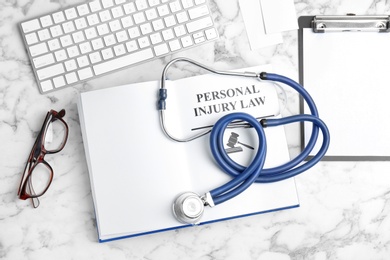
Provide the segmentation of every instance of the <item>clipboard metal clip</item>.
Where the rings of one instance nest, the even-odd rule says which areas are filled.
[[[332,32],[360,31],[383,32],[390,32],[390,16],[357,16],[353,14],[348,14],[344,16],[315,16],[312,21],[312,27],[313,31],[317,33]]]

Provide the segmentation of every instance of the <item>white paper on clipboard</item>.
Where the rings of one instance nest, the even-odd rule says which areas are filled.
[[[361,31],[316,33],[310,28],[302,28],[300,41],[300,62],[301,82],[313,98],[319,111],[320,117],[328,126],[331,137],[330,145],[326,157],[331,160],[390,160],[390,79],[389,75],[390,67],[390,33],[366,32]],[[304,139],[306,143],[310,137],[311,127],[308,123],[304,126]],[[319,141],[318,147],[313,151],[313,156],[319,148],[321,141]],[[304,112],[308,113],[308,107],[304,106]]]

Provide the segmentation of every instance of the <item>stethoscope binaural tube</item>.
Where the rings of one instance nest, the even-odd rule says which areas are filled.
[[[322,159],[328,149],[330,141],[330,136],[329,131],[326,125],[319,117],[315,103],[307,91],[301,85],[289,78],[277,74],[267,73],[263,72],[259,74],[250,72],[240,73],[235,73],[216,71],[190,60],[183,58],[178,58],[168,63],[163,72],[163,76],[161,84],[159,105],[160,113],[160,119],[163,130],[169,138],[179,142],[185,142],[190,141],[207,134],[211,132],[210,137],[210,146],[213,157],[223,171],[232,176],[234,178],[223,185],[208,192],[202,196],[192,192],[186,192],[179,195],[174,202],[173,207],[174,214],[178,221],[189,224],[198,224],[204,212],[204,206],[214,206],[224,202],[238,195],[248,188],[253,182],[266,183],[279,181],[296,176],[312,167]],[[165,86],[166,71],[171,65],[178,61],[186,61],[214,73],[223,75],[253,77],[257,79],[283,83],[293,88],[302,96],[303,100],[307,103],[310,110],[310,114],[306,114],[296,115],[278,119],[263,119],[259,121],[251,115],[239,112],[226,115],[219,119],[212,128],[194,136],[182,139],[171,136],[166,129],[164,118],[165,100],[167,97]],[[306,146],[299,155],[290,161],[282,165],[273,168],[263,169],[266,157],[267,149],[265,133],[263,128],[279,126],[297,122],[311,122],[313,125],[311,136]],[[250,164],[246,167],[237,163],[230,158],[224,149],[223,136],[225,129],[233,122],[237,120],[244,121],[254,128],[259,138],[259,145],[256,155]],[[319,130],[321,130],[323,137],[323,142],[318,152],[310,160],[305,161],[315,146],[319,135]]]

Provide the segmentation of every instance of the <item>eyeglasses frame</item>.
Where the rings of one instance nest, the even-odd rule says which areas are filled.
[[[65,114],[65,110],[63,109],[58,112],[54,110],[50,110],[47,114],[45,118],[44,122],[33,146],[27,161],[19,187],[18,191],[18,195],[20,199],[24,200],[28,199],[32,199],[33,207],[36,208],[40,205],[38,197],[39,197],[46,193],[52,181],[54,176],[54,172],[51,166],[47,162],[44,158],[46,154],[54,154],[60,152],[64,147],[67,141],[69,132],[69,128],[67,124],[63,119]],[[57,149],[53,150],[47,150],[44,146],[44,141],[50,124],[56,120],[60,120],[64,124],[65,128],[65,135],[62,143]],[[46,188],[39,194],[35,194],[31,181],[31,177],[34,170],[36,166],[40,164],[41,163],[49,169],[50,173],[50,179],[48,183]],[[27,192],[27,188],[31,191]],[[36,199],[36,204],[34,200],[34,199]]]

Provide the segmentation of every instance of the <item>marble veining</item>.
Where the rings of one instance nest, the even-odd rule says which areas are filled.
[[[131,68],[73,87],[45,95],[39,94],[18,30],[18,22],[64,7],[83,2],[82,0],[2,0],[0,6],[0,259],[190,259],[275,259],[279,260],[296,259],[390,259],[390,189],[389,162],[323,162],[295,179],[301,203],[299,208],[190,228],[101,244],[97,243],[96,227],[89,180],[82,141],[76,103],[77,93],[123,84],[158,79],[165,63],[174,57],[185,56],[220,69],[234,69],[270,63],[277,72],[298,80],[297,31],[283,33],[284,43],[255,51],[250,50],[245,29],[237,0],[211,0],[211,7],[221,38],[216,42]],[[41,206],[34,210],[29,202],[19,200],[16,195],[25,162],[47,111],[53,109],[65,108],[67,113],[65,117],[70,129],[69,139],[65,149],[58,154],[47,157],[55,172],[54,180],[49,190],[41,199]],[[295,7],[298,15],[330,14],[390,14],[390,3],[386,0],[314,0],[295,0]],[[170,70],[170,77],[175,78],[191,76],[201,72],[196,68],[178,64]],[[291,126],[287,131],[292,157],[297,153],[299,142],[296,137],[297,129]],[[288,92],[288,108],[283,112],[287,115],[298,113],[298,101],[295,93]]]

